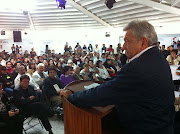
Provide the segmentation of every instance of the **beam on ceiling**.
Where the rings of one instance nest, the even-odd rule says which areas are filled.
[[[180,15],[180,9],[173,7],[158,3],[153,1],[147,0],[129,0],[135,3],[141,4],[145,6],[151,7],[155,9],[164,11],[165,12],[172,13],[173,14]]]
[[[33,22],[29,11],[27,15],[28,16],[30,24],[30,28],[32,28],[32,30],[35,30]]]
[[[107,27],[112,27],[112,26],[103,20],[98,17],[94,14],[89,11],[74,1],[72,0],[67,0],[68,3],[80,11],[92,18],[101,24]]]
[[[175,6],[179,1],[180,3],[180,0],[174,0],[171,4],[171,6]]]

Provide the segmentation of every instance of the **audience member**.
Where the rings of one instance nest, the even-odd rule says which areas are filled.
[[[64,88],[64,87],[63,83],[58,79],[60,78],[56,78],[55,75],[56,75],[55,70],[56,72],[55,68],[49,68],[48,73],[49,76],[48,77],[44,79],[43,84],[44,88],[43,86],[43,90],[45,91],[47,97],[50,101],[55,103],[58,104],[62,104],[62,101],[60,95],[60,90],[58,90]]]
[[[71,74],[72,74],[71,67],[69,66],[65,66],[63,69],[63,73],[60,77],[60,79],[64,86],[65,86],[74,81],[74,80]]]
[[[91,44],[89,44],[88,49],[89,52],[93,52],[93,48]]]
[[[46,73],[44,71],[44,64],[43,63],[39,63],[37,67],[37,71],[34,72],[32,76],[33,81],[39,86],[38,89],[42,89],[43,85],[43,83],[44,79],[48,77]]]
[[[12,63],[9,61],[7,61],[6,64],[6,69],[8,70],[6,70],[12,77],[14,70],[14,68],[12,68]]]
[[[39,102],[39,99],[37,94],[35,90],[34,91],[34,87],[29,85],[30,77],[26,75],[22,75],[20,78],[20,86],[14,90],[14,95],[13,95],[16,106],[20,109],[20,111],[25,117],[36,116],[40,119],[42,123],[46,130],[47,132],[48,130],[49,134],[53,134],[51,124],[49,123],[48,116],[48,110],[43,104]]]
[[[23,117],[19,115],[19,109],[11,102],[13,102],[10,97],[6,94],[6,91],[5,93],[3,89],[3,85],[4,84],[0,83],[0,123],[4,123],[5,126],[0,130],[2,134],[22,134],[23,132],[22,133],[23,127]]]
[[[113,50],[112,46],[111,44],[107,50],[108,53],[112,55],[113,53],[114,55],[114,48]]]
[[[98,47],[98,44],[96,44],[94,50],[94,54],[96,52],[97,53],[101,52],[100,51]]]
[[[62,64],[61,62],[58,62],[56,70],[57,75],[60,79],[61,74],[63,73],[63,69]]]
[[[98,69],[98,79],[103,80],[109,80],[110,78],[110,76],[107,70],[103,65],[102,61],[98,60],[96,64],[96,65]]]
[[[167,58],[166,58],[170,66],[171,65],[178,65],[180,60],[180,57],[176,55],[177,51],[176,50],[172,50],[171,53],[171,55],[168,55]]]
[[[0,65],[5,66],[6,66],[6,62],[2,57],[1,55],[0,58]]]
[[[0,69],[0,81],[3,85],[4,92],[5,90],[8,94],[12,95],[13,91],[13,89],[11,87],[13,84],[11,76],[7,71],[5,66],[1,66]]]
[[[103,44],[103,46],[101,50],[102,53],[106,53],[107,47],[106,49],[105,44]]]
[[[31,62],[30,62],[28,66],[27,73],[29,73],[32,78],[33,73],[36,71],[35,63]]]
[[[73,72],[72,76],[74,80],[83,80],[81,76],[80,75],[80,67],[79,66],[75,66],[74,68],[74,72]]]

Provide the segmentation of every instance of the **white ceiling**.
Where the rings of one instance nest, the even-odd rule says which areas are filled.
[[[115,0],[117,1],[112,9],[108,9],[105,5],[105,0],[67,0],[66,9],[59,9],[56,4],[56,0],[35,0],[35,8],[30,10],[28,15],[24,15],[22,9],[14,11],[9,9],[4,9],[0,8],[0,30],[4,30],[9,29],[13,30],[20,29],[18,30],[31,29],[39,30],[52,29],[65,28],[70,29],[83,27],[88,28],[104,28],[109,27],[107,28],[116,27],[114,28],[122,27],[132,20],[139,19],[145,19],[149,21],[156,26],[160,26],[166,23],[176,22],[180,22],[180,0],[168,0],[164,1],[160,0],[152,0],[154,1],[148,0]],[[17,6],[21,4],[17,2]]]

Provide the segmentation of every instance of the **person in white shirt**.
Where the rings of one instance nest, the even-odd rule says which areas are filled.
[[[6,62],[0,55],[0,65],[5,66],[6,66]]]
[[[25,74],[26,76],[27,74],[30,78],[30,85],[34,86],[37,91],[39,91],[40,90],[39,85],[36,84],[32,79],[30,75],[31,74],[26,73],[25,71],[25,67],[21,65],[22,66],[19,66],[18,70],[18,74],[14,81],[15,89],[18,88],[19,84],[20,86],[20,77]]]
[[[43,89],[41,88],[44,80],[44,79],[48,77],[48,76],[44,71],[44,64],[43,63],[39,63],[37,67],[37,71],[34,72],[32,76],[33,81],[39,86],[39,89]]]
[[[101,79],[106,80],[107,78],[107,80],[111,78],[107,70],[103,65],[102,61],[100,60],[98,60],[96,64],[97,69],[99,70],[98,77],[101,81]]]
[[[168,61],[169,65],[178,65],[180,60],[180,57],[176,55],[177,51],[176,50],[172,50],[171,53],[171,55],[168,55],[166,59]]]
[[[94,54],[96,52],[97,53],[101,52],[100,51],[98,47],[98,44],[96,44],[94,50]]]

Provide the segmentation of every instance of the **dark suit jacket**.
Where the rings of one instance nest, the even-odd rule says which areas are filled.
[[[120,127],[121,126],[128,129],[127,134],[161,134],[162,132],[161,130],[169,129],[169,127],[172,127],[175,112],[174,107],[174,87],[171,74],[170,68],[167,62],[162,54],[157,47],[153,47],[145,52],[139,57],[135,59],[129,63],[125,65],[114,79],[93,89],[77,92],[74,94],[69,96],[68,100],[74,104],[81,107],[104,106],[110,105],[114,104],[119,118]],[[172,134],[172,132],[165,131],[165,134]]]

